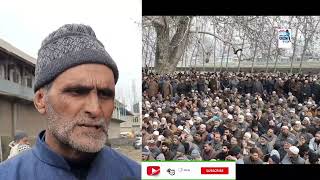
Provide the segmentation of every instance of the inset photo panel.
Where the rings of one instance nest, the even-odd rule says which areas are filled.
[[[143,16],[142,25],[142,56],[143,62],[142,75],[142,161],[235,161],[237,165],[245,164],[319,164],[320,120],[320,94],[319,63],[320,57],[319,50],[320,16]]]

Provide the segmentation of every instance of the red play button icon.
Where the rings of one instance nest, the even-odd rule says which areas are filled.
[[[160,172],[160,166],[148,166],[147,169],[147,175],[151,176],[158,175]]]

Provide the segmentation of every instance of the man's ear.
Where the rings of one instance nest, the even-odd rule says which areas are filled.
[[[35,107],[39,112],[39,113],[43,115],[44,114],[46,113],[46,105],[45,98],[46,94],[44,93],[46,93],[44,89],[40,88],[42,89],[40,89],[37,91],[36,92],[33,100],[34,102]]]

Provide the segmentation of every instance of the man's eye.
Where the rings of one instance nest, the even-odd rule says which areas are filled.
[[[84,95],[88,93],[88,90],[82,89],[73,89],[75,90],[70,90],[69,93],[71,93],[73,95]]]
[[[98,91],[98,93],[99,97],[104,98],[113,98],[114,97],[114,93],[111,91]]]

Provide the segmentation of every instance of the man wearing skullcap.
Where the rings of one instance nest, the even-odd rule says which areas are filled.
[[[299,153],[299,149],[295,146],[291,146],[288,151],[286,156],[285,156],[281,162],[281,164],[304,164],[305,162],[305,160],[301,157],[300,157]]]
[[[282,126],[281,128],[281,132],[278,136],[275,143],[275,148],[279,148],[283,146],[284,142],[289,138],[290,138],[296,142],[297,141],[295,136],[291,133],[288,126]]]
[[[261,135],[259,139],[259,141],[257,145],[257,148],[258,146],[261,150],[264,156],[265,155],[266,155],[270,153],[273,148],[269,143],[270,139],[266,136],[268,135],[263,134],[265,135]]]

